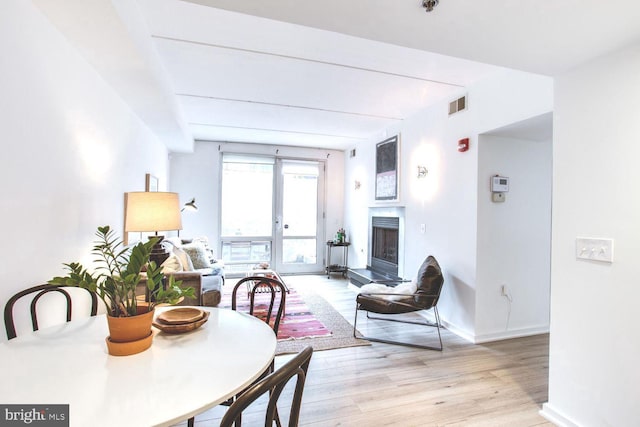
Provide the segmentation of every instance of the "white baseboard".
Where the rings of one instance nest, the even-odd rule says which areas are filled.
[[[471,334],[459,328],[443,319],[441,319],[441,325],[454,334],[472,343],[477,344],[503,340],[537,335],[549,333],[549,326],[543,326],[504,331],[494,333],[478,335]],[[433,311],[426,311],[417,312],[420,316],[431,322],[435,322],[435,317]]]
[[[474,343],[483,343],[530,336],[544,334],[549,332],[549,326],[543,326],[539,327],[526,328],[514,330],[503,331],[495,333],[476,335],[474,338]]]
[[[444,328],[458,336],[474,344],[473,336],[451,324],[443,319],[439,319],[441,320],[441,324]],[[434,313],[432,310],[426,312],[422,311],[418,312],[418,316],[419,315],[424,318],[428,321],[433,323],[436,321]]]
[[[539,414],[550,422],[557,426],[562,427],[578,427],[578,424],[574,423],[564,416],[552,408],[548,402],[544,403],[542,408],[539,412]]]
[[[442,320],[441,323],[447,330],[464,339],[472,343],[475,343],[473,335],[466,332],[456,327],[455,325],[451,324],[445,320]]]
[[[549,333],[549,326],[526,328],[515,330],[503,331],[489,334],[475,335],[456,327],[455,325],[451,324],[445,320],[442,320],[441,323],[446,329],[460,337],[472,343],[477,344],[523,337]]]

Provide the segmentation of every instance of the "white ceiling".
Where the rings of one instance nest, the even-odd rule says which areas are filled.
[[[32,0],[164,141],[172,151],[188,151],[194,139],[252,142],[341,149],[351,148],[357,141],[369,139],[433,103],[465,93],[465,87],[506,67],[553,76],[592,58],[640,40],[640,2],[628,0],[557,0],[544,2],[529,0],[442,0],[434,11],[426,14],[419,0],[241,0]]]
[[[640,3],[633,0],[562,0],[442,0],[433,12],[427,13],[421,6],[421,0],[325,0],[321,1],[299,0],[185,0],[190,2],[336,32],[413,48],[541,74],[554,75],[587,60],[638,39],[640,35]]]
[[[138,0],[156,49],[173,84],[173,89],[195,139],[257,142],[344,149],[398,123],[431,103],[454,96],[471,83],[499,69],[492,66],[337,33],[175,0]]]

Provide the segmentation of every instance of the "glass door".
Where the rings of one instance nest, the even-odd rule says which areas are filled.
[[[315,273],[323,271],[324,239],[324,162],[291,160],[268,157],[224,153],[222,163],[220,216],[221,220],[221,252],[228,275],[243,275],[257,264],[266,263],[280,273]]]
[[[324,237],[324,222],[323,218],[324,206],[324,163],[316,161],[305,161],[277,159],[277,187],[275,229],[275,264],[278,271],[284,273],[314,273],[323,271]]]
[[[261,263],[272,264],[272,255],[274,204],[274,172],[275,158],[266,157],[230,154],[224,153],[222,164],[220,217],[221,221],[221,252],[227,274],[232,275],[236,274],[243,275],[254,266]]]

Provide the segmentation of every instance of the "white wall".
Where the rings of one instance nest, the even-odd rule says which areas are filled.
[[[387,130],[387,135],[401,133],[401,185],[399,205],[405,207],[406,237],[404,275],[412,279],[426,255],[434,254],[445,271],[445,285],[439,309],[449,328],[473,341],[476,333],[476,290],[478,155],[478,137],[480,133],[551,111],[553,102],[553,86],[550,78],[506,70],[467,89],[469,109],[451,117],[447,116],[448,99],[404,121],[401,125]],[[382,205],[374,202],[374,186],[375,144],[385,139],[385,134],[356,146],[356,158],[346,158],[345,189],[347,234],[351,236],[350,265],[363,268],[366,264],[367,236],[367,207]],[[457,141],[465,136],[471,139],[471,149],[465,153],[457,152]],[[428,178],[421,180],[416,178],[418,164],[426,166],[429,171]],[[354,180],[358,180],[363,184],[359,190],[355,189]],[[420,224],[426,224],[426,233],[420,234]]]
[[[551,222],[552,141],[535,141],[486,135],[481,135],[479,152],[477,268],[477,299],[476,342],[495,339],[505,336],[525,335],[547,332],[549,327]],[[489,182],[491,177],[498,174],[510,178],[510,188],[503,203],[492,202]],[[501,295],[501,285],[507,286],[508,298]]]
[[[637,425],[639,420],[638,389],[640,382],[640,323],[637,316],[640,297],[640,265],[636,257],[640,252],[640,192],[637,187],[640,182],[640,140],[640,43],[627,49],[596,60],[561,75],[555,80],[554,149],[551,322],[549,401],[544,407],[544,414],[566,425],[595,426],[624,426]],[[575,256],[575,238],[579,236],[614,238],[614,263],[606,264],[577,260]]]
[[[197,213],[184,213],[182,237],[207,236],[213,248],[219,251],[220,223],[218,206],[220,202],[219,185],[221,174],[220,167],[221,163],[220,154],[224,152],[260,154],[300,159],[326,160],[326,199],[325,203],[326,215],[326,236],[319,236],[324,240],[334,235],[338,228],[343,227],[344,195],[344,153],[340,151],[282,146],[203,141],[196,141],[194,153],[190,154],[175,153],[171,155],[170,165],[171,181],[171,190],[180,193],[183,203],[195,197],[199,209]]]
[[[6,0],[0,3],[0,51],[4,60],[0,69],[0,124],[3,140],[2,166],[0,172],[3,191],[0,206],[2,212],[4,245],[0,246],[0,307],[17,291],[41,283],[62,272],[62,263],[76,260],[91,261],[89,254],[97,225],[111,224],[119,232],[123,224],[123,195],[125,191],[144,190],[145,172],[159,176],[161,186],[166,186],[168,163],[166,150],[113,91],[49,23],[31,3],[19,0]]]
[[[219,180],[220,176],[219,159],[219,144],[195,141],[193,153],[171,153],[170,160],[171,190],[180,193],[181,205],[195,198],[198,211],[194,212],[184,211],[182,217],[183,229],[180,236],[192,237],[205,236],[209,238],[212,249],[217,250],[217,236],[219,236]]]

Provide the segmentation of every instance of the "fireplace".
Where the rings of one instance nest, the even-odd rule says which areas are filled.
[[[398,272],[399,227],[399,217],[381,217],[373,216],[371,224],[371,238],[370,269],[379,273],[397,276]]]
[[[404,256],[403,246],[404,240],[404,207],[377,207],[369,209],[369,219],[368,262],[366,268],[359,268],[349,269],[347,275],[353,285],[360,286],[369,283],[396,283],[404,280],[401,277],[403,272]]]

